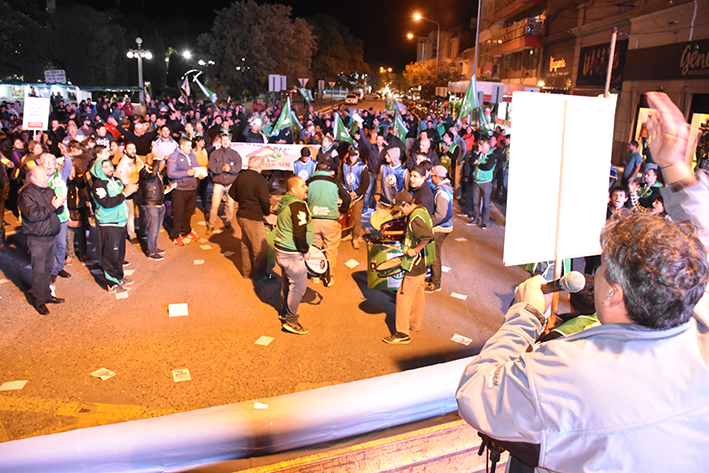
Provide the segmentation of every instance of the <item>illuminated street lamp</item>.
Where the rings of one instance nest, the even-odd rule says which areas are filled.
[[[436,56],[436,68],[438,68],[439,51],[440,39],[440,24],[437,22],[424,17],[418,13],[415,13],[413,17],[415,21],[418,21],[422,20],[431,22],[436,24],[437,26],[437,35]]]
[[[142,104],[144,101],[144,88],[143,73],[142,62],[143,58],[150,60],[152,58],[152,54],[150,51],[142,50],[142,44],[143,40],[139,37],[135,40],[138,46],[138,49],[130,49],[127,53],[127,58],[136,58],[138,61],[138,84],[140,89],[139,92],[139,100]]]
[[[190,59],[192,54],[191,53],[189,50],[184,50],[186,51],[182,52],[182,56],[183,58],[188,60]]]

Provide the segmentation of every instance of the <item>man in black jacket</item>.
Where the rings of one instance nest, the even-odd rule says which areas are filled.
[[[58,197],[48,185],[48,177],[45,169],[40,166],[35,166],[29,171],[26,185],[19,191],[18,204],[22,218],[22,230],[26,237],[31,259],[32,273],[32,286],[28,294],[28,299],[37,311],[42,315],[50,314],[45,303],[61,303],[65,300],[52,295],[50,290],[51,274],[55,257],[55,236],[59,233],[61,226],[58,216],[66,200],[66,196]]]
[[[270,280],[275,278],[267,272],[267,260],[268,250],[265,229],[263,221],[264,217],[270,214],[270,195],[267,181],[261,174],[263,158],[258,156],[252,156],[248,163],[248,169],[240,171],[229,190],[230,197],[238,203],[237,220],[241,230],[242,275],[246,278],[251,278],[257,280]]]
[[[142,203],[141,216],[145,221],[141,227],[141,231],[146,240],[146,251],[149,259],[153,261],[163,261],[165,251],[157,248],[157,238],[164,219],[166,209],[164,203],[164,189],[162,179],[160,173],[161,159],[156,155],[153,159],[152,166],[147,165],[142,167],[139,174],[139,191]]]

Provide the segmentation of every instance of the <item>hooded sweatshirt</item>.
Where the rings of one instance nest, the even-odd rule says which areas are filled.
[[[95,216],[100,225],[109,226],[126,226],[128,215],[128,208],[123,191],[124,187],[120,180],[113,177],[107,177],[103,170],[102,163],[111,159],[97,159],[94,163],[90,171],[93,178],[92,193],[93,199],[96,205]]]

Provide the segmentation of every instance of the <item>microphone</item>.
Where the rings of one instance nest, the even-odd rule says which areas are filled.
[[[586,282],[584,275],[577,271],[572,271],[558,279],[546,283],[541,286],[542,292],[546,294],[561,291],[565,291],[575,293],[584,289]]]

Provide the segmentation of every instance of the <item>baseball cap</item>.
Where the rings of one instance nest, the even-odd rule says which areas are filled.
[[[413,202],[413,198],[410,193],[405,191],[401,191],[395,195],[394,200],[394,204],[393,209],[398,209],[403,205],[401,204],[407,203],[411,204]]]
[[[439,177],[446,178],[447,176],[447,171],[445,167],[441,165],[437,165],[432,169],[431,174]]]

